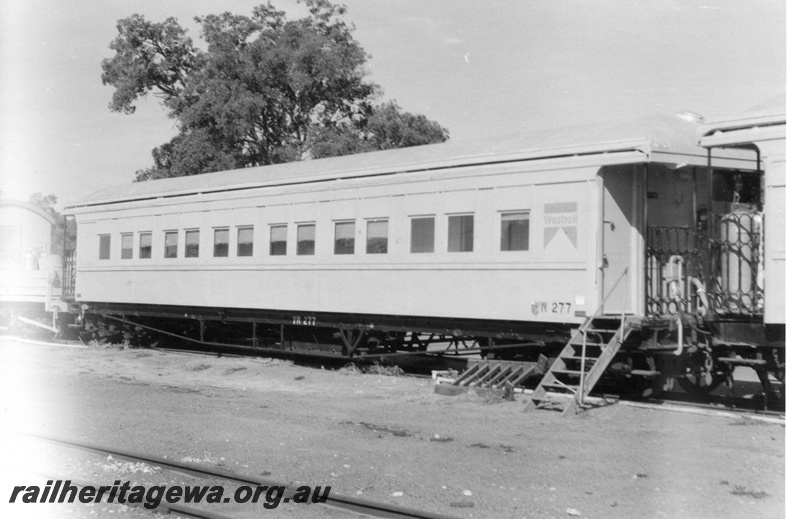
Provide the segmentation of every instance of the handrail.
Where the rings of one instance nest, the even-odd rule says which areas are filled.
[[[586,331],[594,320],[600,313],[609,298],[619,285],[623,278],[627,278],[629,268],[627,266],[604,298],[591,317],[590,317],[579,327],[578,332],[583,334],[581,357],[580,379],[577,397],[579,406],[583,406],[584,392],[585,368],[587,335]],[[627,291],[625,292],[623,301],[622,316],[619,331],[620,335],[625,328],[625,308],[627,304]]]

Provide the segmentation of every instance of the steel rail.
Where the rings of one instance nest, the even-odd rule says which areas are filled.
[[[757,416],[785,417],[785,401],[767,401],[765,408],[764,401],[760,399],[737,397],[731,397],[720,395],[707,395],[702,401],[698,401],[699,397],[694,397],[685,393],[670,391],[661,395],[657,398],[643,399],[627,398],[633,402],[650,402],[658,404],[666,404],[685,407],[705,408],[711,410],[717,410],[734,413],[749,414]]]
[[[712,395],[706,398],[711,401],[701,402],[693,401],[690,396],[680,393],[666,392],[658,398],[645,398],[614,394],[613,401],[647,404],[656,407],[665,404],[673,404],[686,407],[717,409],[721,406],[728,412],[754,415],[781,416],[785,415],[785,409],[780,411],[780,404],[777,409],[755,409],[755,401],[751,399],[721,397]],[[314,359],[318,361],[320,365],[325,365],[323,361],[353,362],[365,357],[358,357],[350,358],[339,355],[328,355],[317,353],[308,353],[300,351],[284,350],[235,346],[244,350],[249,350],[236,353],[223,353],[212,349],[172,348],[152,348],[159,351],[203,355],[247,357],[255,357],[247,354],[257,351],[267,358],[269,353],[283,353],[283,355],[275,355],[275,358]],[[31,344],[76,347],[86,347],[82,342],[74,341],[49,342],[43,341],[32,341],[13,336],[0,336],[0,340],[17,340]],[[422,355],[426,353],[431,357],[442,357],[434,352],[406,352],[410,354]],[[370,355],[368,359],[376,359],[382,356],[400,355],[400,354]],[[495,350],[506,347],[519,347],[517,344],[507,346],[494,346]],[[417,376],[412,373],[405,373],[404,376]],[[457,355],[443,355],[447,357],[457,357]],[[601,400],[601,397],[586,397]],[[532,390],[523,390],[522,392],[532,392]],[[731,407],[738,404],[742,407]],[[486,350],[492,347],[481,348]],[[428,374],[423,376],[428,379]]]
[[[255,476],[246,475],[220,469],[202,467],[136,452],[121,450],[104,446],[84,444],[76,441],[29,434],[27,436],[43,441],[103,455],[109,455],[135,462],[142,462],[201,478],[215,478],[247,485],[262,486],[279,486],[293,492],[297,490],[299,486],[286,484],[277,481]],[[317,503],[374,517],[397,519],[454,519],[450,516],[380,502],[331,493],[324,503]],[[198,517],[221,518],[225,517],[218,514],[214,516],[194,515],[189,517]],[[206,513],[191,508],[190,513]],[[175,509],[180,513],[188,513],[182,511]]]
[[[712,404],[695,403],[678,400],[668,400],[656,401],[624,400],[620,399],[619,403],[630,407],[675,412],[732,418],[740,418],[745,417],[753,420],[771,424],[782,425],[786,424],[785,414],[773,411],[764,411],[754,412],[753,410],[734,408],[720,408]]]

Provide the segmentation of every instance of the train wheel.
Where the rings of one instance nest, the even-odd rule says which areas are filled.
[[[704,374],[702,379],[698,379],[691,375],[687,374],[686,376],[677,378],[679,386],[688,394],[695,397],[706,397],[720,386],[726,379],[725,375],[719,374]]]
[[[668,360],[652,355],[647,355],[643,358],[646,362],[646,369],[650,371],[659,374],[653,376],[639,377],[635,387],[642,398],[658,398],[663,392],[671,390],[674,379],[671,375],[672,370]]]
[[[682,359],[684,372],[677,379],[678,383],[683,390],[688,394],[695,397],[706,397],[721,385],[727,378],[727,374],[716,369],[713,357],[707,348],[700,347]]]

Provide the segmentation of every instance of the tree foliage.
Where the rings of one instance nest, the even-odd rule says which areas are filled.
[[[45,195],[39,192],[36,192],[29,195],[28,202],[33,205],[41,209],[53,217],[56,221],[51,230],[51,246],[50,253],[59,254],[66,249],[74,249],[76,245],[77,227],[74,219],[68,219],[56,210],[57,196],[53,193]]]
[[[102,81],[115,89],[109,109],[129,114],[135,112],[135,101],[151,92],[157,96],[176,120],[179,134],[153,151],[154,166],[137,173],[137,180],[196,174],[206,172],[445,141],[449,137],[446,130],[423,116],[402,112],[394,101],[376,105],[379,87],[367,80],[364,66],[369,56],[352,35],[352,28],[341,19],[346,9],[325,0],[305,0],[308,16],[289,21],[285,13],[268,4],[256,7],[250,17],[228,13],[195,17],[208,50],[199,50],[173,17],[156,24],[136,14],[117,22],[118,35],[110,46],[116,55],[102,61]]]
[[[29,194],[28,203],[37,207],[54,218],[58,218],[59,214],[55,208],[57,201],[57,196],[53,193],[45,195],[39,192]]]
[[[402,112],[394,100],[371,109],[366,116],[350,124],[337,126],[331,125],[316,129],[315,144],[311,151],[314,158],[336,156],[414,146],[446,141],[449,133],[437,123],[428,120],[425,116]]]

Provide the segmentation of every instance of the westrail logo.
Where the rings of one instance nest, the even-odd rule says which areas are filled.
[[[544,203],[544,247],[547,247],[559,230],[563,231],[575,248],[577,248],[578,215],[577,210],[577,202],[563,202],[559,203]]]

